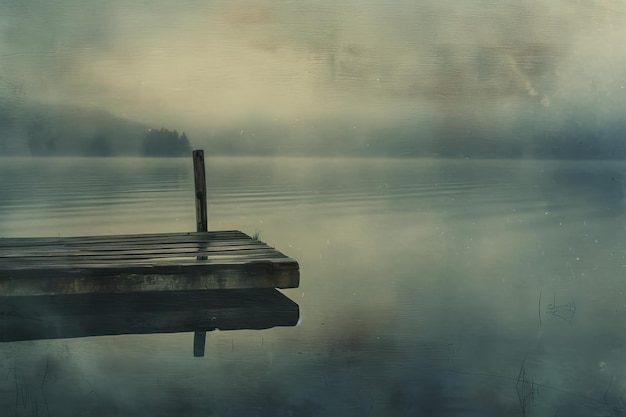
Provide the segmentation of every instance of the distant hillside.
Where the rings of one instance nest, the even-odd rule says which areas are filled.
[[[596,159],[626,159],[626,122],[618,118],[584,118],[584,111],[557,111],[550,108],[530,117],[522,115],[519,119],[500,126],[496,118],[490,123],[478,123],[470,118],[450,118],[449,123],[425,118],[384,125],[361,123],[340,118],[294,123],[281,123],[263,120],[250,121],[227,127],[194,132],[195,146],[203,147],[212,155],[264,155],[351,156],[479,158]],[[71,156],[141,156],[162,157],[185,156],[190,154],[191,146],[186,134],[159,126],[150,126],[118,117],[102,109],[26,103],[3,100],[0,96],[0,155]]]
[[[213,154],[232,155],[266,155],[351,156],[473,158],[589,159],[626,159],[626,121],[615,120],[605,123],[578,123],[575,118],[562,118],[551,124],[546,121],[535,125],[519,121],[504,129],[486,127],[470,123],[445,125],[427,121],[371,127],[333,121],[322,123],[277,124],[259,123],[238,126],[234,128],[213,131],[205,136],[198,135],[200,144]]]
[[[176,141],[173,141],[174,134],[165,137],[165,141],[155,141],[153,131],[149,126],[123,119],[101,109],[13,102],[4,102],[0,99],[0,155],[69,156],[120,156],[125,155],[178,156],[189,151],[190,147],[185,135],[183,144],[176,131]],[[161,127],[160,132],[170,132]]]

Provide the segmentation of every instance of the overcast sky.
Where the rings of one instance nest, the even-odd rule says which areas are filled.
[[[285,123],[344,119],[367,124],[392,124],[402,121],[471,119],[473,124],[501,128],[527,117],[529,123],[544,123],[573,108],[591,119],[617,117],[624,112],[626,97],[626,2],[622,0],[486,0],[302,1],[163,1],[5,0],[0,2],[0,94],[5,98],[100,106],[120,116],[144,122],[196,130],[236,126],[251,120]]]

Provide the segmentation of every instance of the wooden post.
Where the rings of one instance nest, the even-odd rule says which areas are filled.
[[[197,232],[208,232],[207,198],[206,193],[206,182],[204,156],[203,150],[193,150],[194,181],[195,187],[195,198],[196,214]],[[194,334],[193,351],[194,357],[203,357],[205,353],[206,331],[196,331]],[[198,260],[206,260],[206,256],[198,256]]]
[[[206,182],[205,171],[204,154],[203,150],[194,150],[193,153],[194,175],[195,192],[196,214],[197,232],[208,232],[208,227],[207,203],[206,188]]]

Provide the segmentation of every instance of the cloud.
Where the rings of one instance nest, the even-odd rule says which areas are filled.
[[[124,2],[90,3],[67,0],[56,2],[35,2],[29,8],[16,3],[4,3],[2,20],[6,27],[1,48],[4,79],[23,86],[22,93],[35,99],[97,105],[123,116],[148,122],[198,127],[232,126],[254,119],[282,123],[343,118],[374,124],[390,124],[440,114],[448,121],[460,115],[474,114],[479,120],[495,114],[535,111],[583,102],[596,103],[608,94],[619,100],[624,55],[619,47],[626,39],[626,6],[617,1],[559,1],[536,0],[528,2],[474,0],[461,4],[447,0],[379,2],[306,2],[252,1]]]

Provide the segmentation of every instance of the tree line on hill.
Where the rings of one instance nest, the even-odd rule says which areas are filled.
[[[168,156],[172,157],[183,156],[187,156],[191,154],[191,146],[186,134],[183,132],[180,136],[176,129],[171,131],[162,127],[160,130],[153,129],[149,129],[142,141],[142,155],[146,156],[161,157]]]
[[[186,134],[164,128],[154,129],[140,123],[122,119],[102,110],[56,106],[30,105],[4,106],[0,105],[0,155],[67,156],[134,156],[169,157],[187,156],[191,154],[191,145]]]
[[[204,141],[194,145],[207,147],[213,155],[268,155],[421,157],[483,158],[586,159],[626,159],[626,122],[620,119],[583,117],[583,111],[568,114],[546,114],[544,118],[533,124],[521,119],[504,130],[489,129],[471,122],[442,124],[409,121],[392,125],[363,126],[343,120],[301,123],[274,123],[258,121],[209,131]],[[187,134],[163,127],[155,129],[144,124],[120,118],[100,109],[9,103],[0,99],[0,155],[71,156],[126,156],[174,157],[190,155],[191,145]]]

